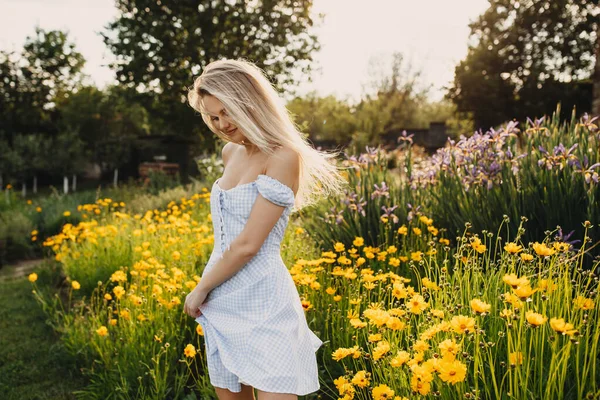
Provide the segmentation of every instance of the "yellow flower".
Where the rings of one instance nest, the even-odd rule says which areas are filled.
[[[537,285],[540,290],[550,293],[557,289],[558,288],[557,284],[552,282],[552,280],[548,279],[540,279],[542,280],[538,281],[538,285]]]
[[[407,235],[408,231],[408,228],[404,225],[402,225],[402,226],[398,228],[397,233],[401,235]]]
[[[178,261],[176,260],[180,260],[181,256],[180,252],[178,251],[173,251],[172,256],[173,260]]]
[[[440,238],[439,241],[442,244],[447,246],[451,243],[450,242],[448,239],[444,238]]]
[[[460,344],[456,343],[453,339],[447,339],[443,341],[438,345],[438,346],[440,350],[442,357],[450,360],[454,359],[460,350]]]
[[[193,358],[196,354],[196,350],[194,346],[191,344],[189,344],[185,347],[184,352],[185,356],[191,358]]]
[[[42,211],[42,208],[38,206],[37,208],[36,206],[36,212],[38,212],[38,213]]]
[[[553,245],[554,249],[560,252],[566,252],[569,250],[570,246],[570,244],[563,242],[554,242]]]
[[[401,330],[405,328],[406,324],[398,318],[393,316],[386,321],[386,326],[392,330]]]
[[[32,273],[28,275],[28,279],[30,282],[34,282],[38,279],[38,275],[36,273]]]
[[[594,308],[594,303],[593,299],[584,297],[584,296],[578,295],[573,301],[575,309],[590,310]]]
[[[112,326],[116,326],[117,324],[117,319],[112,318],[109,320],[109,324]]]
[[[513,289],[515,294],[516,295],[522,300],[524,300],[530,297],[534,293],[539,289],[535,288],[537,289],[532,289],[528,284],[517,287],[516,289]]]
[[[398,258],[392,257],[391,257],[388,262],[388,264],[394,267],[396,267],[400,265],[400,260]]]
[[[433,221],[432,219],[427,217],[423,215],[419,217],[419,220],[425,224],[426,225],[431,225]]]
[[[547,321],[547,317],[544,316],[531,310],[530,310],[526,312],[526,318],[529,323],[533,326],[537,327],[543,324]]]
[[[7,184],[6,187],[6,189],[11,189],[13,186],[11,184]]]
[[[521,253],[521,260],[525,261],[525,262],[533,260],[533,256],[530,254],[525,253]]]
[[[428,306],[428,303],[426,303],[423,297],[419,294],[415,294],[410,300],[407,304],[407,308],[408,307],[410,312],[417,315],[422,313]]]
[[[501,316],[499,317],[505,318],[507,319],[513,315],[513,314],[512,310],[506,308],[502,310],[499,315]]]
[[[38,235],[39,232],[37,230],[33,230],[31,233],[32,236],[34,236]]]
[[[430,313],[435,317],[442,319],[444,318],[444,311],[436,309],[432,309],[431,311],[430,309]]]
[[[79,290],[81,287],[79,282],[77,281],[72,281],[71,285],[74,290]]]
[[[354,242],[353,240],[353,245],[357,247],[363,246],[364,244],[364,239],[361,237],[355,237]]]
[[[541,243],[535,242],[532,246],[535,252],[540,256],[550,256],[556,253],[556,250],[553,249],[546,246],[545,244]]]
[[[440,288],[437,284],[426,277],[422,278],[422,285],[431,290],[438,291]]]
[[[559,319],[555,318],[551,318],[550,320],[550,324],[551,328],[557,332],[568,335],[572,335],[578,331],[574,329],[574,326],[570,323],[566,323],[564,319],[562,318]]]
[[[392,254],[394,253],[398,251],[396,250],[398,250],[396,246],[390,245],[387,250],[388,253]]]
[[[126,282],[127,280],[127,275],[125,271],[121,270],[117,270],[111,275],[110,280],[113,282]]]
[[[433,236],[437,236],[439,232],[439,230],[433,226],[428,226],[427,229]]]
[[[345,250],[345,245],[343,243],[339,242],[337,242],[336,244],[335,242],[334,248],[336,252],[341,252]]]
[[[415,227],[412,229],[415,235],[420,236],[422,233],[421,229],[417,227]]]
[[[413,346],[413,350],[416,352],[423,352],[429,349],[429,345],[426,341],[422,340],[417,340]]]
[[[491,305],[482,301],[478,299],[472,299],[470,303],[472,310],[476,313],[480,314],[484,313],[488,313],[491,309]]]
[[[504,283],[508,284],[509,285],[514,289],[522,285],[527,285],[529,284],[529,280],[527,277],[523,277],[519,278],[516,274],[512,273],[504,275],[502,279]]]
[[[124,288],[121,286],[115,286],[117,287],[113,288],[113,293],[114,293],[116,298],[120,300],[125,293],[125,292]]]
[[[295,233],[298,235],[302,234],[306,231],[301,227],[297,227],[299,228],[296,228]]]
[[[376,342],[382,340],[382,335],[380,334],[370,334],[368,337],[368,341],[371,342]]]
[[[411,259],[414,261],[418,262],[422,260],[423,252],[419,251],[414,251],[416,252],[411,252]]]
[[[392,398],[394,396],[395,392],[390,387],[385,384],[380,384],[372,389],[372,396],[374,400],[388,400]]]
[[[455,384],[461,382],[465,380],[467,370],[466,365],[458,360],[452,360],[444,359],[440,362],[439,369],[440,367],[439,378],[445,382]]]
[[[480,239],[476,237],[475,237],[471,243],[471,247],[479,253],[482,253],[486,251],[486,246],[483,244],[482,244]]]
[[[523,362],[523,356],[521,352],[513,352],[509,354],[509,363],[512,365],[521,365]]]
[[[459,316],[454,316],[450,322],[452,329],[457,333],[462,334],[468,332],[474,332],[475,326],[475,320],[469,316],[457,315]]]
[[[96,333],[100,336],[104,336],[108,335],[108,330],[106,326],[102,326],[96,330]]]
[[[63,214],[63,216],[67,217],[71,215],[70,211],[65,211]]]
[[[351,382],[355,385],[362,388],[369,386],[370,380],[369,382],[370,373],[364,370],[361,370],[356,373],[352,379]]]
[[[504,250],[511,254],[515,254],[519,253],[523,249],[521,245],[517,245],[517,244],[513,242],[509,242],[511,243],[507,243],[504,247]]]
[[[399,351],[395,357],[394,357],[390,360],[390,364],[394,367],[399,367],[406,363],[410,359],[410,355],[408,352],[404,351]]]

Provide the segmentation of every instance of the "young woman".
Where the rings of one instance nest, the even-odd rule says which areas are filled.
[[[203,326],[210,382],[214,386],[220,400],[253,400],[256,388],[259,400],[288,400],[317,391],[320,387],[315,353],[323,342],[309,329],[296,286],[280,255],[280,245],[291,211],[315,202],[320,196],[341,193],[344,181],[333,161],[335,154],[318,151],[310,146],[298,130],[284,104],[261,70],[253,64],[244,60],[221,60],[208,64],[187,95],[190,105],[199,112],[210,130],[227,142],[221,151],[225,167],[223,174],[213,185],[210,198],[211,214],[215,238],[214,248],[198,285],[186,298],[184,311]]]

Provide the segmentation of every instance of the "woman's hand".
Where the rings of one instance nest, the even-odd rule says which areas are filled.
[[[186,296],[186,299],[184,305],[184,312],[194,318],[198,318],[202,313],[199,308],[204,302],[208,294],[205,290],[199,289],[199,285]]]

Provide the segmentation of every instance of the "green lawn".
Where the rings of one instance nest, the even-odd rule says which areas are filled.
[[[47,399],[75,399],[73,392],[84,386],[84,381],[73,361],[50,326],[45,323],[45,315],[31,293],[31,283],[24,277],[0,282],[0,397],[4,400]]]

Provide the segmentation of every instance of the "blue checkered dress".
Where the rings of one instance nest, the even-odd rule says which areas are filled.
[[[210,201],[215,240],[214,249],[204,271],[209,271],[234,238],[242,231],[258,194],[275,204],[286,208],[257,254],[236,274],[212,290],[201,307],[202,315],[195,320],[203,327],[210,383],[215,387],[226,388],[233,392],[241,392],[241,382],[265,392],[289,393],[299,395],[305,395],[317,391],[320,387],[315,353],[323,343],[309,328],[296,286],[280,254],[280,246],[289,218],[289,214],[295,198],[293,191],[277,179],[262,174],[254,181],[224,191],[218,186],[218,180],[213,184]]]

